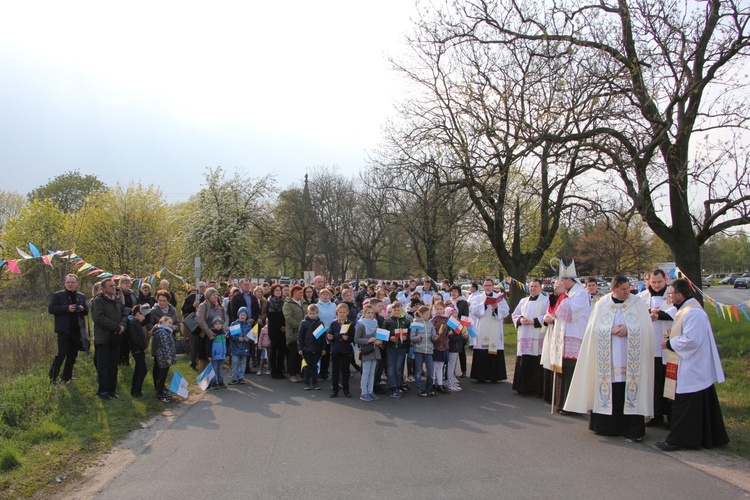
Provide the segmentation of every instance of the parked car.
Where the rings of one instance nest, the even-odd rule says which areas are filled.
[[[720,284],[734,284],[735,280],[740,277],[738,274],[734,274],[734,273],[729,275],[720,281]]]
[[[747,289],[750,288],[750,279],[746,278],[738,278],[734,281],[733,286],[735,288],[743,288]]]
[[[707,288],[711,286],[712,284],[712,279],[708,276],[704,277],[702,277],[702,286],[703,288]]]

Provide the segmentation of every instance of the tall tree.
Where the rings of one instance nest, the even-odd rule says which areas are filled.
[[[22,207],[17,216],[8,220],[3,236],[3,241],[5,245],[4,259],[19,259],[20,255],[16,251],[16,247],[23,249],[28,249],[28,243],[33,243],[42,252],[48,249],[54,251],[66,249],[69,218],[48,199],[36,199]],[[64,260],[61,266],[56,260],[54,269],[47,266],[39,259],[22,260],[18,265],[22,273],[21,277],[26,290],[45,298],[55,289],[60,287],[65,274],[69,269],[69,263]]]
[[[389,129],[386,141],[392,164],[417,168],[432,175],[453,190],[462,190],[468,198],[503,268],[516,279],[523,280],[538,263],[553,242],[561,221],[594,194],[592,189],[583,192],[575,181],[598,164],[600,154],[586,141],[560,143],[559,138],[577,134],[592,127],[610,97],[589,85],[572,62],[572,55],[561,54],[552,64],[548,64],[547,53],[554,48],[543,50],[520,43],[507,47],[484,44],[476,34],[463,34],[462,27],[469,22],[468,14],[459,7],[437,11],[418,23],[415,35],[408,40],[414,57],[396,63],[396,68],[413,83],[416,96],[402,104],[401,121]],[[518,288],[512,290],[511,304],[520,299]]]
[[[2,236],[6,225],[9,220],[17,217],[26,203],[25,198],[20,194],[16,192],[4,190],[0,190],[0,248],[2,248]]]
[[[356,200],[356,193],[352,179],[344,176],[335,168],[327,167],[318,167],[312,170],[309,186],[311,206],[315,215],[316,227],[316,258],[325,270],[326,276],[338,281],[344,280],[347,270],[351,264],[352,256],[349,251],[351,230],[350,222]]]
[[[462,17],[451,32],[451,40],[478,42],[484,46],[514,50],[521,42],[545,57],[550,68],[563,58],[581,71],[580,77],[613,97],[610,104],[593,127],[561,140],[587,140],[607,158],[628,198],[655,234],[670,247],[680,268],[694,281],[700,280],[700,247],[714,234],[750,222],[750,165],[747,147],[741,140],[750,112],[747,94],[748,78],[744,69],[750,47],[749,30],[750,4],[742,0],[676,1],[565,2],[472,0],[459,7]],[[701,137],[701,144],[692,144],[696,133]]]
[[[147,276],[168,265],[176,243],[174,242],[178,229],[170,208],[165,202],[159,189],[152,186],[145,187],[139,183],[132,183],[125,188],[118,184],[102,195],[91,200],[87,207],[87,216],[80,221],[81,231],[75,248],[76,252],[90,263],[108,272],[129,274],[135,277]]]
[[[273,248],[283,272],[293,276],[301,276],[304,271],[311,270],[316,250],[316,221],[309,192],[306,185],[301,187],[290,187],[280,192],[272,211],[273,218],[269,232],[273,241]]]
[[[274,181],[272,177],[267,177],[256,179],[245,176],[238,171],[229,177],[222,167],[206,169],[204,188],[188,202],[196,209],[189,214],[185,227],[189,228],[187,238],[187,244],[194,254],[201,257],[205,271],[215,277],[226,278],[245,276],[260,272],[261,264],[263,235],[268,226],[268,213],[266,209],[266,202],[274,191]]]
[[[45,184],[31,191],[28,195],[28,200],[31,201],[35,199],[50,199],[62,212],[67,213],[75,212],[83,206],[89,196],[95,193],[103,191],[108,187],[95,176],[89,174],[83,175],[77,170],[63,173],[50,180]]]

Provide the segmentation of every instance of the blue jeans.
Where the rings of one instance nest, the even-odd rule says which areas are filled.
[[[232,379],[238,381],[244,379],[247,357],[246,355],[236,355],[232,354]]]
[[[433,384],[433,363],[432,354],[427,354],[415,352],[416,381],[418,392],[431,391]],[[425,373],[423,369],[423,364],[426,365],[427,385],[425,390],[422,379],[422,375]]]
[[[361,386],[361,394],[372,394],[374,385],[374,378],[377,361],[373,359],[373,360],[362,361]]]
[[[212,357],[211,363],[216,374],[216,379],[210,383],[214,385],[219,383],[223,383],[223,372],[224,358],[218,359],[213,359]]]
[[[403,386],[404,367],[408,348],[390,348],[386,350],[387,356],[387,376],[389,389],[394,389]]]

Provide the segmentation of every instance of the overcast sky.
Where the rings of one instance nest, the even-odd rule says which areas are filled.
[[[183,200],[200,189],[206,167],[220,165],[232,171],[236,166],[254,177],[274,173],[281,188],[302,179],[306,170],[317,165],[337,165],[345,173],[357,172],[364,164],[368,152],[379,145],[382,124],[391,116],[404,84],[386,58],[405,51],[403,39],[418,14],[413,0],[381,0],[374,2],[320,0],[277,2],[240,1],[236,2],[2,2],[0,12],[0,152],[1,188],[24,194],[62,172],[77,169],[110,185],[138,180],[161,187],[168,201]]]

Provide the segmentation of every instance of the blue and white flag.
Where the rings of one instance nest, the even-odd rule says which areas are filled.
[[[447,320],[446,324],[448,327],[455,331],[460,331],[462,328],[462,326],[458,320],[452,317],[451,317]]]
[[[477,338],[477,335],[473,327],[474,326],[467,326],[466,329],[471,338]]]
[[[185,398],[188,397],[188,382],[179,372],[175,370],[171,382],[169,386],[169,390],[173,393]]]
[[[377,328],[375,336],[377,340],[386,341],[388,341],[390,332],[387,329]]]
[[[411,322],[410,328],[412,329],[421,331],[424,330],[424,326],[422,323],[414,322],[412,324]]]
[[[319,339],[322,334],[326,332],[326,328],[325,326],[321,324],[316,330],[314,330],[313,334],[317,340],[318,339]]]
[[[197,381],[200,388],[205,391],[208,387],[211,380],[215,378],[216,376],[215,372],[211,363],[209,363],[202,373],[198,376]]]

